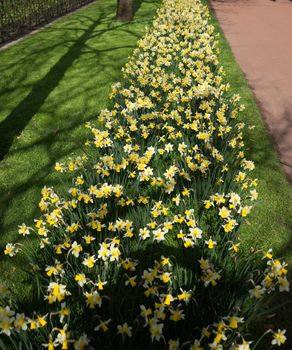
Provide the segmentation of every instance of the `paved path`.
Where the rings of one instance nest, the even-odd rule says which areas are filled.
[[[214,1],[210,0],[226,37],[230,44],[235,57],[253,90],[262,110],[263,117],[276,145],[284,170],[292,183],[292,1],[286,0],[279,0],[275,1],[265,0],[231,0],[227,1],[219,0]]]

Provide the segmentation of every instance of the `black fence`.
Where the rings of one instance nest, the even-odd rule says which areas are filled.
[[[53,19],[65,14],[95,0],[0,0],[0,45],[8,41],[21,36],[44,24],[49,22]]]

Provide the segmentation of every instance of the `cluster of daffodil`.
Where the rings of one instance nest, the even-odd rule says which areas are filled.
[[[65,195],[60,195],[52,188],[44,187],[39,205],[42,214],[31,228],[24,224],[19,227],[19,235],[39,237],[39,250],[26,252],[42,301],[40,308],[26,315],[4,302],[9,294],[5,291],[0,312],[0,333],[6,334],[5,343],[24,342],[33,348],[64,349],[149,349],[190,350],[217,349],[249,350],[256,342],[246,339],[248,326],[268,294],[289,290],[286,264],[274,258],[272,252],[255,252],[246,256],[241,252],[238,234],[240,226],[250,212],[257,198],[257,180],[249,176],[255,164],[245,158],[243,137],[244,123],[237,120],[244,107],[239,104],[239,95],[229,96],[229,83],[224,83],[224,73],[218,62],[218,49],[213,27],[209,24],[208,9],[197,0],[164,0],[152,27],[143,38],[123,71],[123,81],[114,85],[111,92],[112,108],[102,111],[96,124],[86,124],[93,136],[86,144],[86,155],[70,159],[69,164],[57,163],[55,170],[74,174],[72,186]],[[4,254],[12,257],[20,251],[25,252],[26,247],[8,242]],[[273,333],[272,345],[280,345],[286,342],[285,331],[279,329]]]

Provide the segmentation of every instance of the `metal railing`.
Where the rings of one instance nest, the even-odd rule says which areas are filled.
[[[52,20],[76,9],[95,0],[0,0],[0,45],[8,41],[21,36]]]

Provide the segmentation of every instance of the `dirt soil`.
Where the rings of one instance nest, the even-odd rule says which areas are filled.
[[[263,118],[272,137],[285,173],[292,184],[292,1],[286,0],[231,0],[227,1],[219,0],[210,0],[211,5],[235,56],[249,83],[261,108]]]

